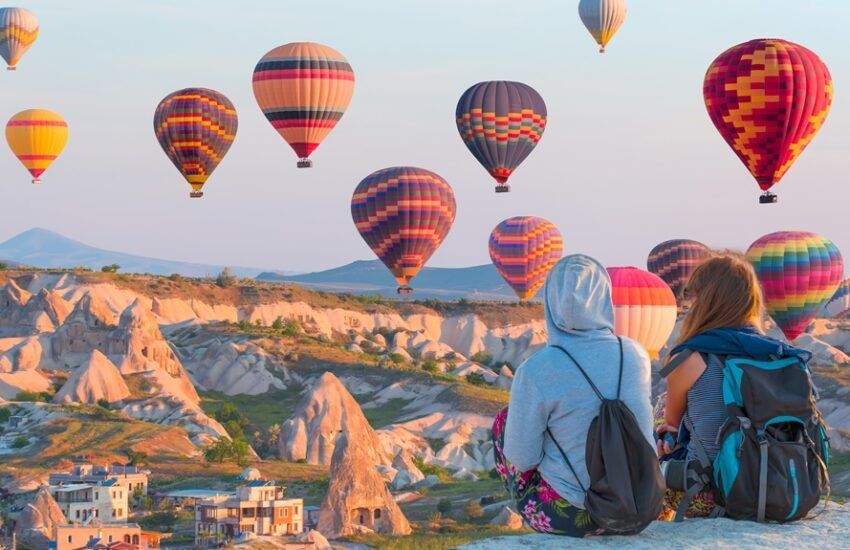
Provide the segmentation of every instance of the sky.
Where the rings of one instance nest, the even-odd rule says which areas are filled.
[[[602,57],[577,16],[577,0],[310,0],[179,0],[28,0],[20,4],[36,13],[42,25],[39,39],[14,72],[0,73],[0,120],[26,108],[49,108],[62,114],[70,125],[70,143],[37,187],[10,151],[0,151],[0,241],[31,227],[44,227],[99,247],[174,260],[307,271],[374,257],[350,221],[349,201],[357,183],[375,169],[407,164],[433,170],[452,183],[458,203],[457,222],[429,265],[462,266],[488,263],[487,238],[497,222],[514,215],[538,215],[553,221],[564,235],[566,252],[588,253],[608,265],[644,265],[650,248],[667,238],[694,238],[714,247],[743,249],[766,232],[795,229],[818,232],[836,242],[850,265],[850,182],[846,176],[850,162],[850,50],[847,37],[850,3],[845,0],[724,0],[630,1],[627,21]],[[777,188],[779,204],[758,206],[759,188],[710,123],[701,97],[705,69],[718,54],[737,43],[760,37],[782,37],[810,47],[830,66],[836,92],[832,110],[820,133]],[[298,40],[326,43],[345,54],[356,74],[355,94],[345,116],[312,157],[314,169],[298,171],[294,153],[265,120],[252,95],[251,74],[258,59],[273,47]],[[518,80],[535,87],[545,99],[549,116],[543,140],[511,179],[512,193],[496,195],[491,179],[461,143],[454,121],[455,104],[463,91],[476,82],[495,79]],[[188,86],[210,87],[227,95],[237,107],[240,127],[233,147],[208,182],[203,200],[189,200],[188,186],[158,146],[151,123],[156,104],[170,92]]]

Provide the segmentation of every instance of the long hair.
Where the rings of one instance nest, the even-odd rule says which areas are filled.
[[[764,308],[761,288],[753,268],[743,255],[729,252],[724,252],[713,256],[705,261],[695,269],[685,288],[685,297],[693,301],[681,327],[678,343],[682,343],[696,335],[711,329],[751,326],[763,332],[762,320]]]

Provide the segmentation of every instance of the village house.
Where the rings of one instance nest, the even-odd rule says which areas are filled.
[[[224,496],[212,497],[198,502],[195,511],[195,531],[197,540],[212,539],[233,539],[247,534],[260,535],[287,535],[300,534],[303,530],[303,499],[284,499],[284,488],[271,481],[256,480],[238,487],[235,496]]]
[[[145,469],[141,469],[135,466],[116,464],[112,464],[108,467],[84,463],[75,463],[70,471],[51,473],[49,479],[49,485],[61,485],[87,483],[95,483],[113,479],[117,485],[125,488],[130,495],[137,493],[147,496],[148,486],[148,480],[151,472]]]
[[[95,548],[122,550],[151,550],[160,548],[160,541],[164,534],[142,531],[138,524],[128,523],[103,523],[95,520],[91,525],[80,525],[68,524],[55,526],[53,540],[48,543],[49,550],[81,550]]]
[[[69,522],[85,525],[95,519],[111,522],[126,522],[128,513],[128,493],[127,489],[117,484],[113,478],[102,482],[50,486],[49,491]]]

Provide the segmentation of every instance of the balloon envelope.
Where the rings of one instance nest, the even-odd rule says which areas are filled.
[[[751,245],[746,254],[748,260],[752,263],[761,284],[768,312],[789,340],[794,340],[803,332],[837,290],[843,271],[843,259],[837,247],[829,240],[814,233],[799,231],[782,231],[763,236]]]
[[[58,157],[66,145],[69,131],[68,126],[64,119],[56,113],[45,109],[30,109],[18,113],[9,120],[6,126],[6,138],[10,148],[34,178],[32,183],[40,183],[39,177]]]
[[[664,281],[654,274],[632,267],[610,267],[608,271],[612,285],[612,295],[615,317],[615,334],[628,337],[642,344],[653,358],[657,357],[660,350],[667,342],[674,328],[677,316],[677,305],[673,293]]]
[[[850,318],[850,277],[841,283],[832,297],[827,303],[824,308],[824,314],[828,317],[839,319]]]
[[[299,167],[307,167],[311,164],[307,159],[331,131],[342,117],[352,97],[354,88],[354,72],[345,57],[339,52],[328,46],[307,42],[296,42],[275,48],[262,57],[254,69],[253,78],[253,89],[256,100],[267,119],[300,158]]]
[[[455,219],[456,205],[453,190],[446,180],[431,171],[414,167],[391,167],[374,172],[361,181],[355,190],[351,202],[351,212],[354,223],[361,235],[380,260],[389,268],[400,286],[399,292],[409,292],[408,284],[437,249],[449,231]]]
[[[521,300],[531,299],[543,285],[550,270],[563,254],[563,239],[556,226],[546,219],[530,216],[522,216],[505,219],[492,231],[489,241],[489,251],[491,259],[498,272],[513,289]]]
[[[39,31],[39,25],[37,17],[31,12],[23,8],[11,7],[0,8],[0,54],[7,63],[9,70],[14,70],[22,57],[37,39]]]
[[[532,151],[541,138],[546,124],[547,111],[542,97],[531,87],[523,83],[506,81],[492,81],[475,84],[463,93],[456,107],[456,124],[461,137],[468,149],[498,183],[497,192],[505,192],[509,190],[507,183],[510,176]]]
[[[766,191],[778,183],[817,133],[828,115],[833,96],[833,85],[829,70],[816,54],[802,46],[781,39],[758,39],[735,46],[721,54],[709,67],[704,82],[704,101],[710,117],[718,131],[751,173],[762,190]]]
[[[164,152],[192,187],[191,197],[202,197],[201,190],[207,180],[223,158],[234,141],[238,125],[237,114],[233,105],[227,97],[216,91],[204,88],[187,88],[170,93],[157,106],[154,116],[154,129],[158,140]]]
[[[580,0],[579,5],[579,14],[583,23],[591,35],[600,46],[600,53],[604,53],[607,45],[625,21],[627,13],[626,0]]]
[[[666,241],[653,248],[648,257],[647,264],[648,270],[661,278],[672,290],[677,300],[681,300],[683,291],[691,275],[698,265],[704,261],[711,253],[710,249],[700,242],[686,239],[675,239]]]

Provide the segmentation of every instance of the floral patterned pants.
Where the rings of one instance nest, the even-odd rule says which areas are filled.
[[[600,534],[600,530],[585,510],[574,506],[560,496],[542,477],[536,469],[520,472],[505,459],[503,452],[504,430],[508,409],[506,408],[496,415],[492,429],[496,469],[503,480],[508,493],[513,497],[519,512],[529,526],[535,531],[581,538],[589,535]]]

